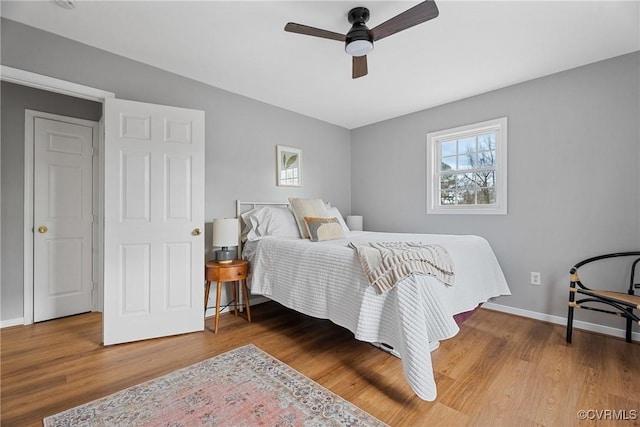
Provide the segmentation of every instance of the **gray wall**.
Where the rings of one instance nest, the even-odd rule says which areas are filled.
[[[498,303],[522,309],[564,317],[566,313],[569,268],[580,259],[603,253],[627,250],[640,250],[640,55],[637,52],[567,71],[354,130],[352,134],[352,212],[364,215],[366,229],[380,231],[468,234],[477,234],[487,238],[497,255],[513,294],[499,299]],[[508,215],[426,215],[426,186],[425,181],[426,133],[482,121],[503,116],[508,116]],[[579,319],[623,327],[619,320],[596,313],[579,313]],[[542,288],[529,285],[531,271],[542,272]]]
[[[234,199],[283,200],[290,196],[324,197],[344,212],[365,215],[365,228],[372,230],[437,233],[478,234],[486,237],[494,248],[514,295],[497,300],[500,304],[565,317],[569,266],[585,257],[609,251],[638,249],[640,245],[640,74],[640,58],[637,52],[351,131],[223,91],[176,75],[7,20],[2,20],[2,64],[114,92],[120,98],[199,109],[206,111],[206,220],[233,215]],[[503,116],[509,116],[509,214],[505,216],[426,215],[425,153],[426,133]],[[22,237],[22,146],[5,147],[5,117],[3,97],[2,138],[2,321],[22,315],[22,260]],[[275,144],[297,146],[303,148],[305,180],[303,189],[275,187]],[[530,271],[542,272],[542,288],[528,284]],[[604,317],[596,321],[620,327],[620,323]],[[210,229],[208,225],[206,245],[210,245]],[[589,312],[579,318],[589,320]]]
[[[205,182],[206,248],[211,249],[210,224],[213,218],[235,216],[235,199],[257,201],[285,201],[289,197],[322,197],[347,214],[350,209],[350,132],[345,129],[222,90],[2,18],[1,25],[1,64],[113,92],[118,98],[204,110],[206,115]],[[22,214],[18,212],[5,217],[3,211],[2,232],[2,310],[0,320],[22,317],[22,256],[13,254],[22,252]],[[5,186],[14,185],[23,188],[22,150],[20,146],[5,150],[4,117],[3,112],[2,157],[2,209],[17,205],[19,210],[23,203],[20,190],[9,190],[5,196]],[[275,159],[276,143],[303,148],[303,188],[276,187]],[[10,144],[23,144],[17,139]],[[6,172],[5,165],[13,165]]]

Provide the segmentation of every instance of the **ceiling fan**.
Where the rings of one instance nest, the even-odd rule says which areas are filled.
[[[349,23],[353,25],[346,35],[330,31],[291,22],[287,23],[284,30],[290,32],[345,42],[345,51],[352,56],[352,78],[354,79],[365,76],[368,72],[366,55],[372,51],[374,42],[437,17],[439,12],[434,0],[427,0],[378,25],[372,29],[368,29],[366,23],[371,15],[366,7],[357,7],[350,10],[347,16]]]

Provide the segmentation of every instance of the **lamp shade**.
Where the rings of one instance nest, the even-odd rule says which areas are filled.
[[[354,231],[362,231],[363,229],[363,216],[357,215],[350,215],[346,217],[346,223],[349,230]]]
[[[239,230],[239,222],[237,218],[226,218],[224,219],[214,219],[213,224],[213,246],[220,247],[238,246]]]

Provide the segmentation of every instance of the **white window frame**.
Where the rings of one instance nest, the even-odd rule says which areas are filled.
[[[434,132],[427,133],[426,149],[427,181],[426,185],[427,191],[427,214],[507,214],[507,147],[508,123],[507,116],[482,122]],[[495,189],[496,203],[488,205],[440,205],[441,142],[481,134],[495,131],[496,137],[496,163],[495,167],[496,177]]]

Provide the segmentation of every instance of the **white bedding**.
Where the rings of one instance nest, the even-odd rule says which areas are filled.
[[[424,400],[435,400],[437,393],[431,362],[429,343],[453,337],[459,331],[452,315],[474,309],[478,304],[498,295],[509,295],[510,291],[496,258],[487,241],[477,236],[406,234],[362,232],[350,232],[346,239],[321,242],[312,242],[307,239],[268,237],[245,245],[244,257],[250,259],[251,271],[250,280],[252,293],[266,296],[290,308],[311,316],[327,319],[352,331],[357,339],[369,342],[380,342],[390,345],[400,354],[406,378],[415,393]],[[348,242],[365,243],[373,241],[406,241],[439,244],[446,248],[454,262],[455,280],[454,286],[446,286],[431,276],[415,275],[403,280],[389,292],[378,295],[363,274],[356,252],[347,246]]]

